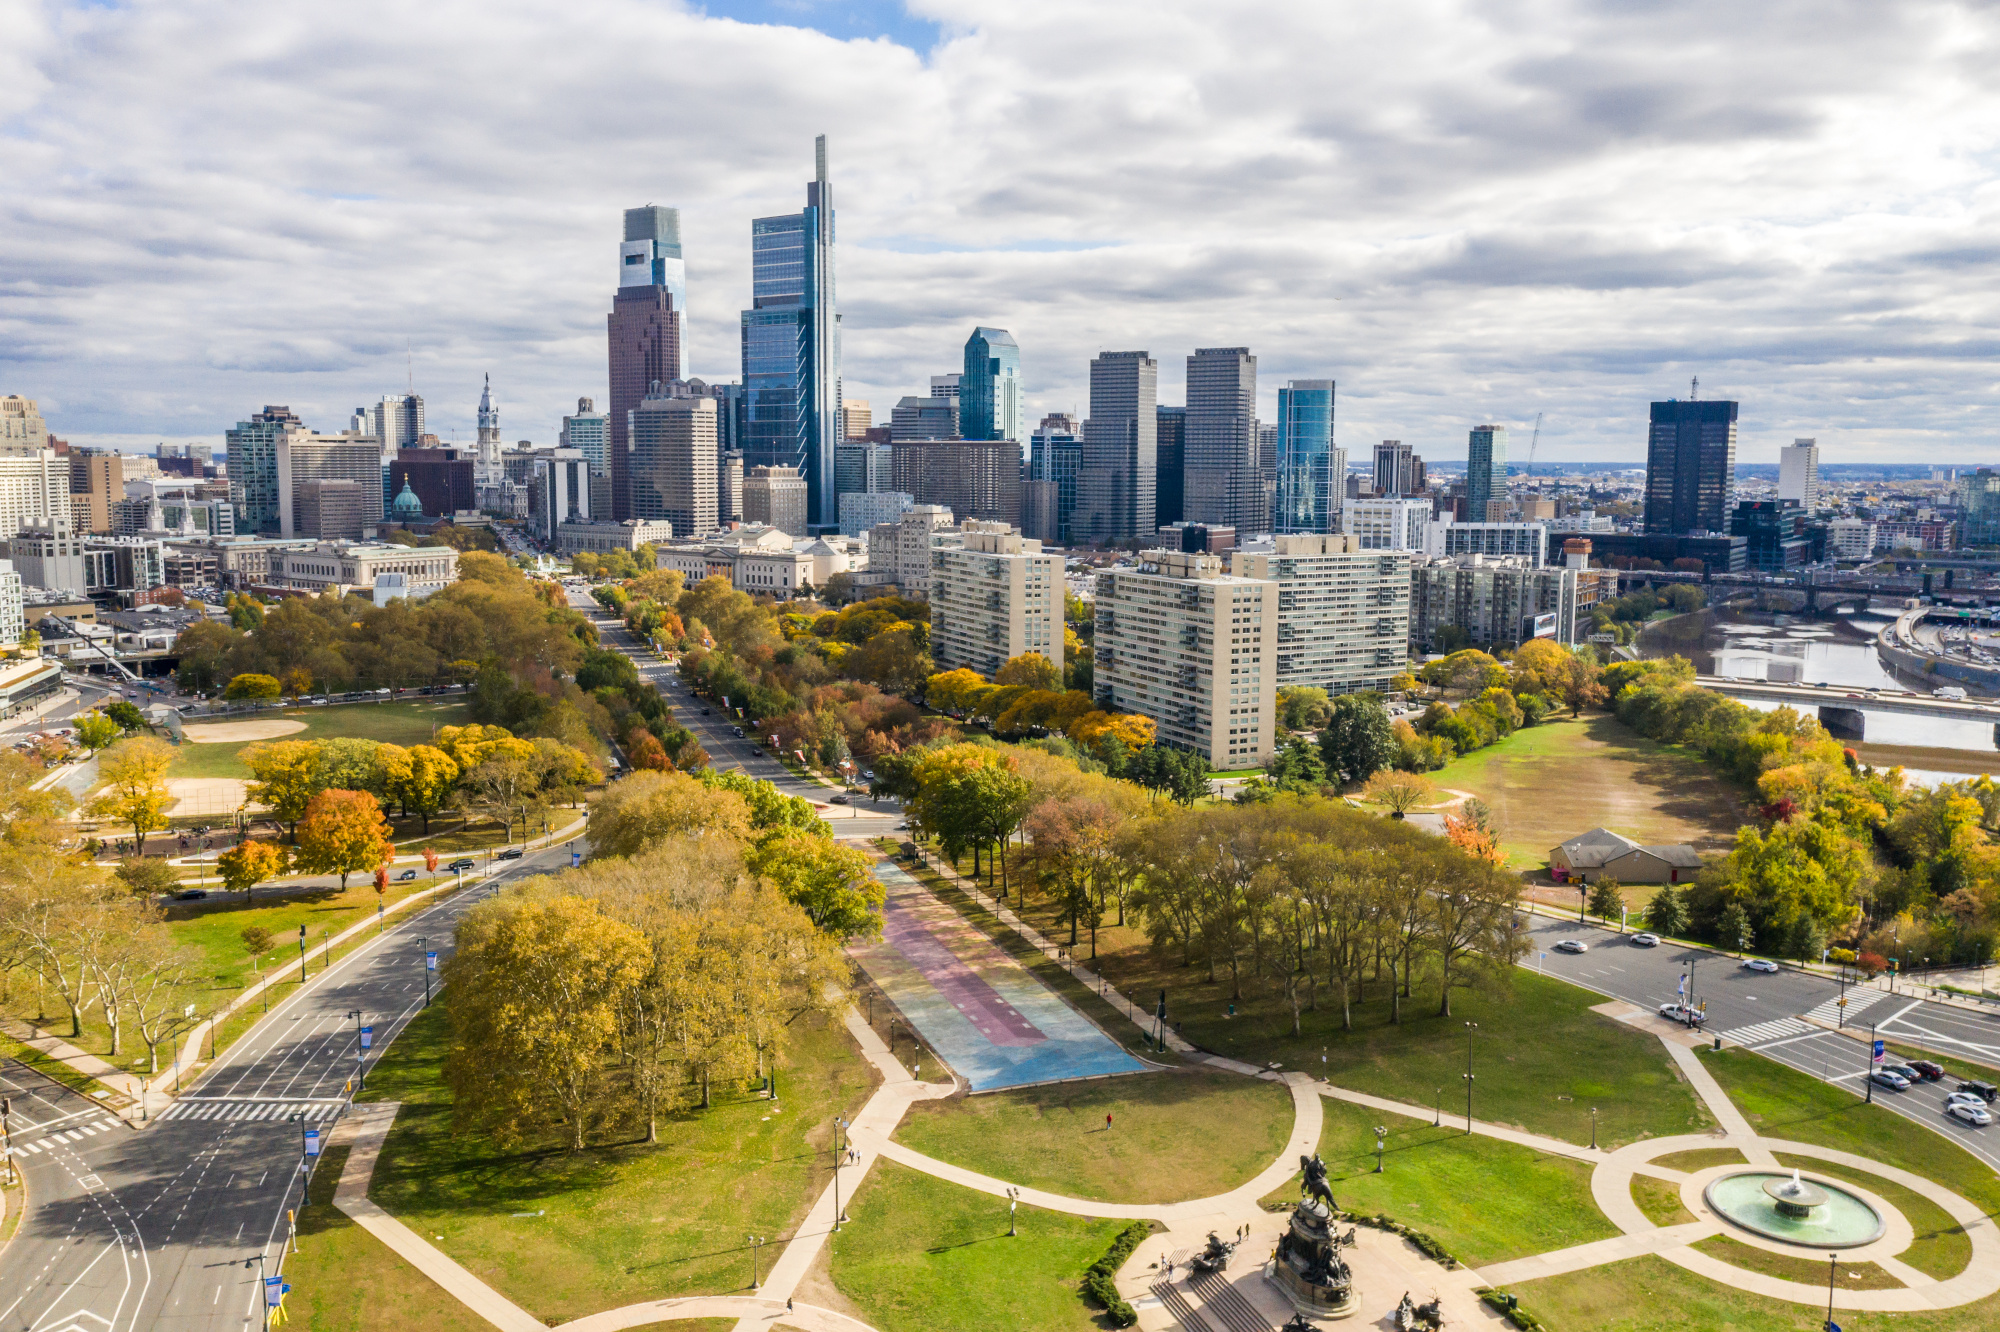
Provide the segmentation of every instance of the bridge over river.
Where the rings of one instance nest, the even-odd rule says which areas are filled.
[[[1697,685],[1742,701],[1779,703],[1802,710],[1815,709],[1819,720],[1837,738],[1858,741],[1865,740],[1865,713],[1877,712],[1960,721],[1987,721],[1994,724],[1995,745],[2000,745],[2000,703],[1971,700],[1956,700],[1885,690],[1857,689],[1843,686],[1785,683],[1714,676],[1696,676]]]

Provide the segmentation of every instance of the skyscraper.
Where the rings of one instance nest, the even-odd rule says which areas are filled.
[[[834,449],[841,435],[840,350],[834,274],[835,212],[828,173],[825,135],[816,139],[816,177],[806,187],[806,206],[800,213],[752,220],[753,307],[741,313],[742,380],[749,405],[742,447],[746,465],[795,467],[807,482],[809,522],[831,529],[838,523]]]
[[[620,521],[641,515],[634,510],[628,463],[629,417],[655,385],[686,379],[685,324],[685,265],[680,242],[678,209],[650,205],[625,210],[618,285],[607,321],[610,396],[610,468],[613,520]]]
[[[959,383],[960,429],[964,439],[1023,441],[1022,396],[1019,348],[1007,330],[976,326],[964,349],[964,368]]]
[[[1198,349],[1187,361],[1187,399],[1184,444],[1184,514],[1187,521],[1235,526],[1241,535],[1265,530],[1271,518],[1264,506],[1256,419],[1256,360],[1245,347]]]
[[[1726,532],[1728,519],[1725,511],[1732,487],[1739,404],[1729,400],[1685,401],[1670,400],[1651,404],[1644,524],[1646,533],[1676,535],[1697,532]]]
[[[425,430],[425,406],[422,397],[412,392],[400,395],[385,395],[375,407],[357,415],[366,416],[366,431],[378,440],[383,458],[392,458],[400,449],[420,447]]]
[[[1346,454],[1334,445],[1336,386],[1333,380],[1294,380],[1278,391],[1276,463],[1277,498],[1274,528],[1278,533],[1323,534],[1338,530],[1346,467]]]
[[[1470,522],[1489,522],[1489,504],[1494,499],[1505,499],[1507,491],[1507,432],[1504,426],[1482,425],[1472,429],[1469,434],[1464,520]]]
[[[1817,477],[1818,451],[1815,438],[1796,438],[1791,446],[1782,450],[1780,456],[1780,476],[1778,493],[1780,498],[1797,500],[1808,515],[1817,507],[1819,486]]]
[[[559,441],[559,447],[577,449],[583,454],[591,474],[607,477],[609,473],[609,419],[606,414],[595,412],[593,400],[587,397],[579,397],[576,415],[562,417]]]
[[[1184,519],[1184,479],[1185,407],[1159,406],[1156,410],[1157,424],[1155,508],[1155,522],[1158,527],[1167,527]]]
[[[680,382],[647,395],[630,414],[630,454],[627,464],[633,518],[668,521],[677,539],[699,539],[717,530],[719,489],[717,476],[716,403],[713,398],[693,394]]]
[[[1156,529],[1155,515],[1157,444],[1157,364],[1146,351],[1102,352],[1090,365],[1090,414],[1085,423],[1074,530],[1077,539],[1112,542],[1137,538],[1151,540]]]
[[[1414,492],[1413,449],[1400,440],[1384,440],[1374,448],[1374,487],[1377,496],[1391,498],[1406,497]]]
[[[236,531],[247,533],[277,532],[280,528],[280,502],[289,508],[291,497],[279,489],[278,445],[289,436],[308,434],[300,418],[286,406],[266,405],[263,410],[226,431],[226,450],[231,499],[237,510]]]

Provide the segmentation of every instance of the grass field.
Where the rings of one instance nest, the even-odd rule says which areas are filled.
[[[898,1141],[928,1155],[999,1178],[1067,1196],[1131,1203],[1164,1203],[1223,1194],[1254,1177],[1284,1151],[1294,1120],[1292,1097],[1286,1086],[1225,1072],[1187,1069],[915,1103],[895,1135]]]
[[[467,724],[469,711],[462,702],[414,701],[292,708],[211,719],[216,723],[234,720],[281,720],[303,722],[305,729],[277,739],[290,740],[314,740],[341,737],[368,739],[403,745],[428,742],[437,726]],[[169,778],[192,777],[248,778],[251,774],[240,758],[243,749],[257,740],[238,743],[188,743],[178,746]],[[210,719],[197,719],[197,726]]]
[[[318,1332],[371,1332],[384,1328],[423,1328],[438,1332],[478,1332],[491,1326],[334,1207],[331,1201],[349,1150],[344,1147],[329,1150],[315,1172],[307,1203],[298,1216],[298,1252],[287,1258],[283,1274],[293,1288],[285,1306],[295,1325]]]
[[[1747,1160],[1739,1150],[1732,1148],[1710,1148],[1671,1153],[1654,1159],[1651,1164],[1667,1169],[1691,1173],[1715,1166],[1747,1164]]]
[[[1642,1175],[1633,1175],[1632,1180],[1632,1194],[1635,1203],[1648,1218],[1658,1226],[1671,1226],[1690,1222],[1696,1219],[1686,1208],[1681,1200],[1679,1187],[1666,1181]]]
[[[773,1258],[830,1177],[831,1120],[855,1112],[873,1087],[873,1074],[841,1027],[824,1019],[802,1018],[791,1027],[792,1044],[780,1065],[781,1107],[742,1090],[717,1088],[714,1109],[663,1119],[659,1145],[643,1144],[643,1125],[624,1130],[616,1143],[573,1154],[552,1143],[508,1150],[454,1122],[442,1074],[448,1027],[443,1003],[420,1015],[396,1040],[371,1076],[367,1098],[404,1102],[377,1166],[371,1196],[473,1272],[538,1318],[560,1321],[646,1299],[747,1291],[751,1269],[746,1234],[768,1237],[764,1260]]]
[[[837,1288],[861,1311],[859,1316],[882,1332],[1084,1332],[1102,1325],[1077,1292],[1086,1268],[1100,1257],[1129,1222],[1080,1218],[1021,1207],[1017,1236],[1009,1238],[1006,1201],[940,1181],[884,1160],[877,1164],[849,1207],[852,1223],[830,1241],[830,1276]]]
[[[1383,1214],[1433,1236],[1460,1261],[1478,1266],[1611,1237],[1620,1233],[1597,1209],[1590,1195],[1589,1168],[1581,1163],[1458,1130],[1389,1117],[1387,1123],[1373,1110],[1327,1099],[1320,1151],[1339,1207],[1363,1215]],[[1382,1173],[1376,1174],[1374,1126],[1387,1127]],[[1267,1198],[1267,1202],[1296,1201],[1299,1195],[1297,1177]]]
[[[1549,850],[1574,835],[1601,826],[1648,844],[1690,844],[1706,855],[1727,850],[1740,823],[1745,796],[1694,755],[1646,740],[1610,716],[1599,715],[1577,720],[1551,721],[1522,729],[1497,744],[1459,758],[1429,776],[1439,787],[1473,793],[1492,808],[1509,867],[1527,869],[1545,866]]]
[[[1747,1244],[1728,1235],[1716,1235],[1690,1246],[1719,1260],[1747,1270],[1795,1282],[1823,1287],[1827,1281],[1829,1265],[1823,1258],[1773,1252]],[[1832,1266],[1838,1290],[1904,1289],[1904,1283],[1877,1265],[1869,1262],[1857,1262],[1849,1259]]]

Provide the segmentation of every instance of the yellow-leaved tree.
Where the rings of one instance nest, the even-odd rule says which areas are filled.
[[[225,852],[218,858],[217,867],[227,889],[252,895],[257,884],[283,874],[290,857],[285,849],[264,841],[248,840]]]
[[[248,799],[265,806],[271,817],[288,826],[294,843],[298,834],[298,824],[312,799],[323,790],[321,752],[317,743],[310,741],[279,741],[274,743],[253,745],[242,751],[241,759],[251,770],[253,779],[247,786]]]
[[[434,746],[420,745],[407,747],[384,744],[377,750],[377,760],[382,776],[385,795],[399,804],[406,815],[413,813],[421,818],[425,836],[429,831],[429,818],[440,810],[449,798],[461,773],[459,765],[447,752]]]
[[[165,777],[173,758],[173,748],[165,742],[151,737],[137,737],[122,741],[105,751],[99,760],[99,774],[108,784],[91,804],[89,812],[98,817],[109,818],[132,827],[141,855],[147,833],[165,825],[165,809],[169,800]]]

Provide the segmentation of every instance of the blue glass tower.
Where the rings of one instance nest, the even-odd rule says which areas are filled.
[[[827,170],[825,135],[816,139],[816,178],[807,185],[807,205],[800,213],[752,220],[753,307],[741,313],[742,380],[745,405],[741,445],[746,470],[758,466],[796,467],[807,482],[809,523],[829,529],[838,528],[835,451],[840,435],[841,369],[833,258],[835,216]]]
[[[1276,507],[1274,530],[1280,533],[1327,533],[1337,530],[1345,480],[1345,451],[1334,447],[1335,382],[1330,380],[1294,380],[1278,391]]]
[[[967,440],[1022,440],[1022,401],[1019,348],[1006,329],[976,327],[964,348],[964,367],[960,382],[960,435]]]

